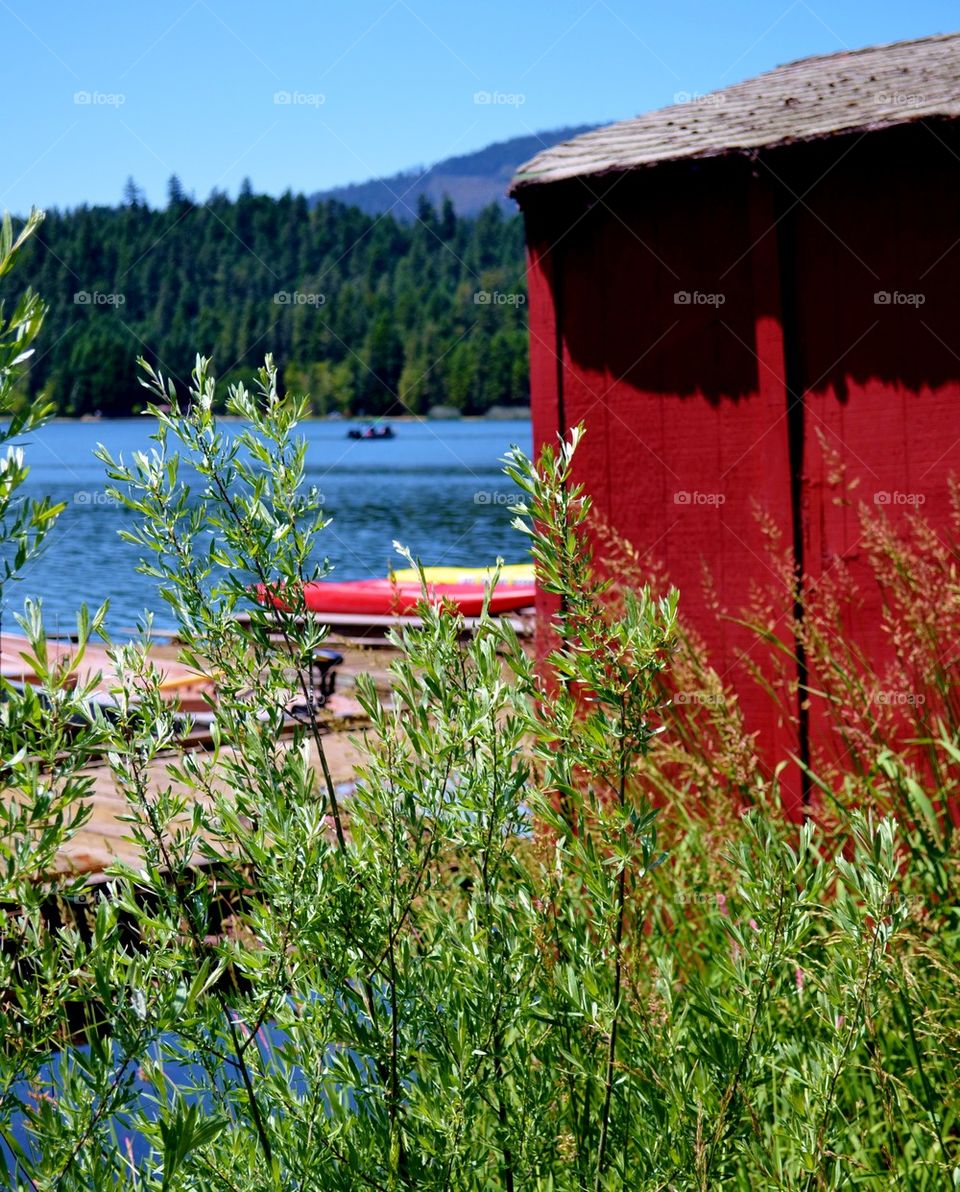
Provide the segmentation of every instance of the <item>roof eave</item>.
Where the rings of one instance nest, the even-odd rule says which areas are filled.
[[[751,145],[725,146],[658,157],[652,160],[620,165],[612,164],[594,169],[572,169],[567,173],[561,168],[538,171],[521,171],[515,174],[506,193],[518,201],[521,194],[527,195],[534,188],[567,182],[649,170],[659,166],[687,161],[699,161],[736,156],[754,157],[761,153],[797,145],[823,142],[846,136],[882,131],[894,128],[911,126],[924,121],[937,120],[957,120],[957,116],[952,113],[938,113],[898,114],[895,119],[861,122],[844,127],[806,135],[784,137]]]

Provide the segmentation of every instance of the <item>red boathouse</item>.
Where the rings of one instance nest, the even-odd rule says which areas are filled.
[[[751,586],[769,582],[768,557],[757,511],[778,529],[812,582],[843,559],[856,575],[860,529],[857,501],[921,509],[936,527],[949,520],[948,477],[960,473],[960,34],[800,60],[721,91],[591,132],[542,152],[518,171],[511,188],[525,215],[528,260],[532,398],[535,442],[542,442],[582,420],[587,428],[577,467],[603,516],[680,587],[682,611],[706,638],[714,666],[738,691],[749,730],[759,730],[763,756],[771,763],[807,749],[748,672],[755,635],[711,613],[701,578],[708,567],[723,605],[737,611]],[[890,648],[881,630],[878,592],[866,585],[848,628],[864,651],[877,658]],[[832,476],[840,459],[857,500],[838,501]],[[792,648],[792,618],[786,609],[776,630]]]

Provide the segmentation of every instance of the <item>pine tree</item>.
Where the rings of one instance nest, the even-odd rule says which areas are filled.
[[[136,208],[145,206],[146,202],[144,193],[136,183],[132,176],[129,176],[125,184],[123,191],[123,205],[129,208]]]
[[[167,183],[168,207],[175,208],[182,206],[187,201],[187,197],[183,189],[180,179],[176,174],[172,174]]]

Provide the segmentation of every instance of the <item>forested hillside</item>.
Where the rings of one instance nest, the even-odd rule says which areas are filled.
[[[171,178],[169,204],[162,210],[148,209],[131,182],[122,207],[50,212],[17,280],[31,283],[51,309],[29,377],[29,397],[45,389],[63,414],[121,415],[143,404],[134,361],[139,354],[175,378],[188,378],[195,352],[212,355],[220,377],[247,378],[269,350],[277,357],[286,387],[311,394],[316,412],[395,413],[445,404],[476,414],[495,404],[526,404],[528,396],[522,224],[491,205],[474,218],[459,217],[448,201],[438,210],[422,199],[417,222],[402,224],[390,216],[373,216],[331,200],[311,205],[303,195],[261,196],[244,187],[236,201],[219,194],[196,205]]]
[[[509,182],[519,166],[548,146],[563,142],[592,129],[595,125],[581,125],[530,134],[491,144],[478,151],[446,158],[425,169],[408,170],[390,176],[342,186],[312,195],[311,202],[333,199],[356,206],[369,213],[391,212],[401,220],[408,221],[414,217],[418,198],[423,195],[439,206],[445,196],[450,196],[458,213],[477,214],[484,207],[494,202],[510,215],[516,213],[517,205],[506,193]]]

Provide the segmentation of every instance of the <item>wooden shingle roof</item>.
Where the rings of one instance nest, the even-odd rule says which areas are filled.
[[[589,132],[544,150],[518,169],[509,192],[515,196],[533,186],[562,180],[626,171],[672,160],[742,153],[853,132],[880,129],[924,119],[960,117],[960,34],[950,34],[798,60],[735,85]]]

